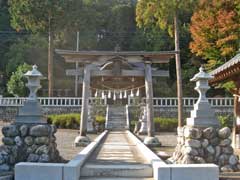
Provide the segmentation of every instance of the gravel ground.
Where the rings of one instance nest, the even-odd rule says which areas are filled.
[[[75,147],[74,144],[74,140],[75,138],[78,134],[78,130],[59,129],[58,129],[57,133],[56,134],[57,143],[58,149],[60,152],[60,154],[64,159],[69,160],[73,159],[84,147]],[[92,140],[93,140],[99,135],[93,134],[88,134],[89,138]]]

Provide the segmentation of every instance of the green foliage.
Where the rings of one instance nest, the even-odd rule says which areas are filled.
[[[197,1],[189,0],[182,1],[174,0],[163,0],[159,1],[151,0],[146,0],[144,1],[138,1],[136,12],[137,17],[136,18],[137,24],[139,27],[156,26],[161,28],[162,29],[167,29],[171,37],[173,37],[173,19],[176,14],[181,14],[184,10],[186,13],[191,10],[196,2]]]
[[[191,24],[190,29],[192,37],[192,41],[190,44],[191,51],[197,55],[203,58],[207,64],[207,68],[210,70],[214,69],[224,63],[229,59],[235,55],[238,50],[239,46],[239,40],[240,36],[239,32],[240,26],[240,17],[238,12],[240,0],[229,1],[223,0],[212,0],[210,1],[200,1],[197,11],[193,15],[191,19]]]
[[[229,115],[227,116],[218,116],[218,119],[220,122],[221,127],[227,127],[232,128],[233,127],[233,123],[234,117]]]
[[[32,35],[25,39],[20,39],[10,46],[9,50],[8,51],[5,55],[6,59],[8,59],[8,62],[6,66],[6,72],[8,76],[10,76],[12,72],[16,71],[17,67],[25,62],[29,64],[37,64],[41,72],[45,73],[47,68],[47,39],[39,35]]]
[[[178,123],[177,119],[175,118],[168,118],[156,117],[155,119],[154,117],[155,130],[159,132],[160,131],[176,131],[176,130]]]
[[[228,92],[232,92],[230,91],[236,88],[236,87],[235,83],[232,81],[227,81],[229,82],[222,83],[218,85],[218,88],[223,88],[227,90]]]
[[[80,123],[80,117],[81,115],[76,113],[72,113],[70,114],[65,114],[53,115],[49,115],[48,118],[48,123],[52,124],[59,128],[64,128],[77,129],[79,127]]]
[[[80,122],[81,114],[77,113],[72,113],[68,114],[59,114],[49,115],[47,119],[47,120],[49,124],[52,124],[59,128],[76,129],[78,129],[80,125]],[[105,117],[101,115],[96,115],[95,119],[97,124],[102,125],[104,125],[105,121]]]
[[[26,96],[27,94],[27,88],[25,87],[26,79],[24,76],[24,75],[27,71],[31,69],[31,66],[27,64],[23,63],[25,64],[18,66],[17,71],[13,73],[12,74],[9,81],[8,81],[7,85],[7,89],[9,93],[13,95],[18,97],[21,96]]]
[[[96,115],[95,120],[96,118],[96,122],[100,124],[104,124],[105,123],[105,119],[106,119],[104,116],[100,115]]]
[[[23,0],[20,1],[16,0],[10,0],[8,1],[10,8],[9,6],[9,11],[11,15],[11,23],[12,27],[18,31],[25,29],[29,30],[33,32],[48,32],[49,24],[49,20],[51,20],[51,26],[58,26],[62,19],[64,19],[64,9],[66,5],[66,1],[62,0],[43,0],[39,1]]]
[[[158,132],[163,132],[163,131],[167,132],[171,132],[176,131],[178,124],[177,118],[169,118],[159,117],[155,117],[154,119],[155,131]],[[130,129],[133,130],[135,126],[138,121],[139,120],[133,119],[131,119],[130,124]]]
[[[10,17],[9,19],[8,8],[7,1],[0,1],[0,29],[3,30],[7,30],[11,29],[10,26],[10,20],[9,22]]]

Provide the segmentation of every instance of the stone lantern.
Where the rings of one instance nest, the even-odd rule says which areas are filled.
[[[28,72],[24,74],[25,78],[26,76],[28,80],[28,83],[25,85],[29,88],[30,92],[28,99],[31,100],[36,100],[37,98],[37,94],[36,96],[37,91],[41,88],[40,81],[42,79],[44,79],[42,73],[37,70],[37,66],[35,64],[30,72],[29,70]]]
[[[44,117],[42,112],[42,108],[39,102],[38,101],[36,93],[41,88],[40,81],[42,78],[43,80],[43,75],[37,70],[37,66],[35,64],[30,72],[29,70],[28,72],[24,74],[27,79],[28,79],[28,83],[25,85],[29,88],[30,94],[29,92],[29,96],[27,99],[24,103],[23,108],[22,106],[19,110],[19,112],[16,118],[16,123],[24,123],[39,124],[46,123],[46,119]]]
[[[205,72],[203,67],[200,67],[199,71],[201,71],[195,75],[190,81],[196,82],[196,85],[195,90],[199,93],[199,97],[198,100],[194,106],[194,110],[191,111],[191,115],[190,118],[187,118],[187,126],[198,127],[204,127],[202,128],[209,127],[220,127],[219,122],[216,117],[215,114],[215,112],[211,109],[211,105],[210,105],[206,96],[206,93],[209,88],[208,81],[208,80],[213,78],[211,75]]]

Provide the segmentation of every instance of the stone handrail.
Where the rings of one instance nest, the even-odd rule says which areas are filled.
[[[47,106],[70,107],[81,107],[82,102],[82,98],[80,96],[79,98],[73,97],[39,97],[38,99],[42,106],[49,107]],[[162,98],[154,97],[153,100],[154,107],[177,107],[177,98],[175,97],[160,97]],[[18,107],[23,105],[23,102],[28,98],[18,97],[2,97],[4,98],[0,98],[0,106],[14,106]],[[227,97],[225,98],[208,98],[209,101],[212,106],[217,107],[233,107],[234,103],[234,99],[232,98]],[[189,97],[185,97],[184,99],[183,97],[183,106],[186,107],[192,107],[194,104],[198,99],[198,98]],[[100,105],[107,105],[107,103],[106,99],[101,99],[91,97],[88,102],[93,104],[97,102]],[[129,98],[128,103],[129,106],[133,106],[140,103],[136,102],[140,100],[139,99]]]

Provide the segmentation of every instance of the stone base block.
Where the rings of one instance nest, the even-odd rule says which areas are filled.
[[[63,168],[64,164],[45,163],[20,163],[16,165],[15,170],[15,180],[62,180],[63,178]]]
[[[176,165],[170,165],[166,164],[164,165],[162,164],[158,164],[154,166],[154,179],[157,180],[218,180],[219,178],[219,173],[218,166],[211,164],[192,164],[186,165],[182,164]]]
[[[181,129],[183,130],[178,137],[178,143],[175,149],[173,156],[168,160],[177,164],[198,164],[213,163],[219,166],[219,169],[223,172],[227,172],[240,171],[240,164],[238,156],[234,155],[234,150],[231,145],[232,140],[230,139],[231,133],[230,128],[226,127],[219,129],[213,127],[203,128],[185,126]]]
[[[161,146],[161,144],[157,137],[146,137],[144,140],[144,144],[150,147],[157,147]]]
[[[57,130],[55,126],[50,125],[46,124],[21,124],[16,123],[9,125],[5,126],[1,129],[4,136],[2,140],[4,145],[0,149],[0,171],[8,171],[13,169],[15,164],[19,162],[40,162],[44,163],[53,162],[58,162],[62,161],[62,160],[57,149],[56,139],[55,134]]]
[[[74,145],[77,147],[81,146],[79,147],[86,147],[89,143],[90,145],[91,141],[89,137],[87,136],[78,136],[75,138]]]

